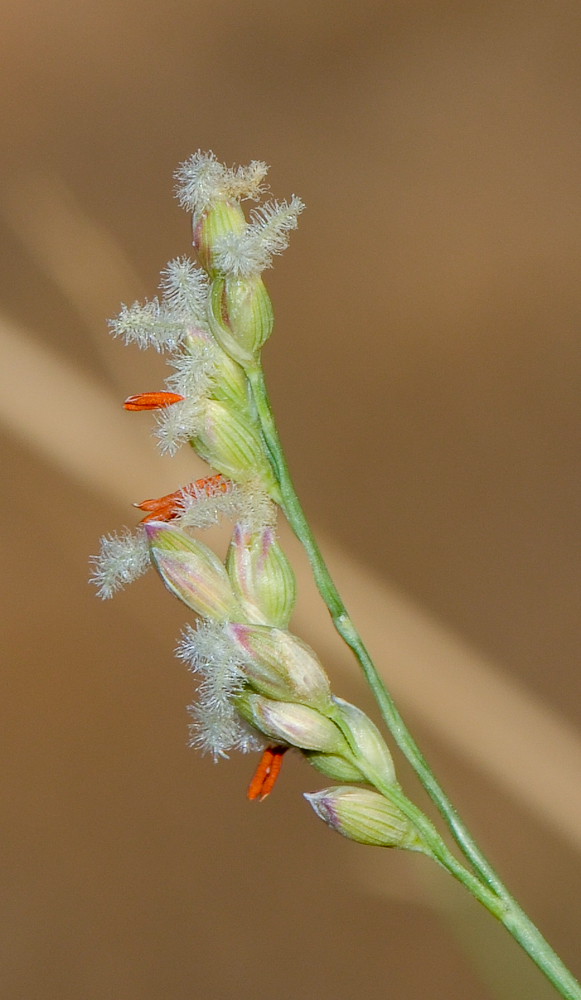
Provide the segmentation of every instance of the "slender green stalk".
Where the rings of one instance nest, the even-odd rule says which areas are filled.
[[[266,390],[262,370],[257,367],[246,371],[252,388],[265,440],[282,494],[282,508],[288,521],[307,552],[317,586],[338,632],[354,653],[375,696],[384,719],[395,740],[444,817],[460,847],[484,881],[501,897],[506,891],[464,826],[452,804],[444,793],[412,737],[352,621],[332,579],[311,530],[294,489],[276,429]]]
[[[476,898],[491,914],[499,920],[551,982],[562,996],[575,1000],[581,996],[581,987],[516,901],[506,891],[502,900],[470,872],[453,856],[429,820],[401,793],[396,790],[376,785],[378,789],[407,815],[421,832],[436,860]]]
[[[310,562],[316,584],[338,632],[355,655],[372,690],[386,724],[400,749],[414,769],[422,784],[440,811],[457,843],[477,873],[478,879],[461,865],[448,849],[426,817],[402,795],[402,803],[397,803],[408,816],[423,827],[428,824],[424,832],[431,838],[437,860],[498,918],[566,1000],[581,1000],[581,987],[510,894],[473,839],[434,775],[406,726],[351,619],[329,572],[303,511],[293,485],[274,421],[260,364],[252,364],[246,369],[268,454],[281,491],[283,511],[290,525],[305,549]],[[382,789],[383,794],[393,798],[393,789]],[[415,816],[409,815],[410,806]]]

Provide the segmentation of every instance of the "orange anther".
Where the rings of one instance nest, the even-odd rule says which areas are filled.
[[[249,786],[247,793],[248,799],[252,801],[258,798],[261,801],[268,796],[274,785],[280,770],[282,762],[282,757],[289,747],[281,746],[275,746],[265,750]]]
[[[212,476],[200,479],[189,485],[185,490],[193,496],[198,497],[202,495],[210,497],[229,492],[233,485],[232,481],[226,478],[220,473]]]
[[[128,397],[125,401],[123,405],[125,409],[133,411],[159,409],[172,405],[184,399],[182,395],[175,393],[161,391],[155,392],[143,393]]]
[[[134,505],[138,509],[149,512],[143,521],[155,520],[166,521],[170,520],[176,517],[178,512],[178,503],[183,494],[181,489],[159,498],[147,500]]]
[[[172,520],[182,512],[182,503],[184,496],[190,496],[194,499],[204,497],[210,498],[229,491],[233,484],[221,474],[216,475],[198,480],[174,492],[159,498],[146,500],[133,506],[148,513],[141,523],[153,520],[166,521]]]

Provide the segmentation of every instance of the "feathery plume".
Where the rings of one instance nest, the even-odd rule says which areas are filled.
[[[99,555],[91,557],[92,568],[91,581],[97,588],[97,595],[103,599],[109,599],[118,591],[141,576],[151,566],[147,539],[144,530],[139,527],[134,533],[125,527],[122,534],[113,533],[102,537]]]
[[[122,336],[126,344],[135,343],[141,350],[152,346],[159,352],[176,350],[186,333],[183,323],[177,319],[157,297],[142,304],[135,302],[130,306],[122,305],[119,316],[109,322],[114,337]]]
[[[256,734],[251,732],[240,718],[232,702],[244,686],[245,678],[241,668],[241,652],[225,633],[218,623],[211,622],[199,622],[196,628],[187,625],[176,651],[177,657],[188,664],[189,668],[201,679],[198,688],[198,702],[188,707],[193,720],[191,727],[191,745],[211,753],[215,759],[228,756],[228,750],[236,749],[246,752],[264,748],[265,742]]]
[[[182,207],[193,213],[195,218],[217,201],[231,199],[238,201],[242,199],[257,200],[265,189],[263,182],[268,170],[267,165],[261,161],[253,161],[247,166],[240,166],[236,169],[227,167],[218,161],[213,153],[203,153],[199,150],[177,168],[175,175],[176,181],[176,195]]]
[[[288,245],[290,231],[297,228],[298,216],[304,209],[304,205],[300,198],[293,196],[290,202],[270,202],[252,211],[253,222],[240,233],[232,231],[216,239],[214,250],[214,262],[217,269],[225,274],[240,278],[245,278],[258,274],[263,270],[272,266],[272,256],[283,252]]]
[[[175,312],[176,316],[180,317],[201,329],[207,329],[206,317],[206,303],[208,292],[208,281],[206,273],[198,267],[185,255],[172,260],[162,272],[162,279],[160,286],[163,292],[163,298],[169,309]]]

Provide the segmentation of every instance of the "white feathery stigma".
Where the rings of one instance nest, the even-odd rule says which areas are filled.
[[[195,335],[189,334],[182,350],[170,359],[167,363],[175,370],[166,380],[166,384],[171,391],[181,394],[185,397],[207,395],[210,389],[217,365],[220,350],[210,335],[200,330]]]
[[[236,505],[235,518],[244,530],[250,533],[258,532],[265,528],[275,528],[277,517],[277,507],[265,490],[258,479],[254,478],[237,485],[235,500]]]
[[[199,622],[196,629],[187,626],[176,651],[177,657],[187,663],[192,671],[200,677],[197,703],[188,707],[193,719],[191,726],[191,745],[199,747],[203,752],[211,752],[214,758],[226,757],[228,751],[235,748],[245,752],[263,747],[265,743],[252,734],[235,709],[232,700],[241,690],[245,682],[240,651],[225,634],[220,624],[212,622]]]
[[[218,489],[208,494],[205,487],[188,486],[183,489],[175,505],[176,516],[182,527],[205,529],[217,524],[222,517],[240,524],[244,531],[254,533],[268,527],[275,528],[277,516],[277,507],[256,479],[241,483],[232,483],[226,491]]]
[[[219,162],[213,153],[203,153],[199,150],[181,165],[175,173],[177,183],[176,194],[182,207],[194,214],[194,223],[199,215],[217,201],[231,199],[237,201],[244,199],[258,200],[265,189],[263,182],[268,170],[267,165],[261,161],[252,161],[249,165],[230,168]]]
[[[195,485],[183,488],[180,496],[177,500],[174,508],[181,527],[205,529],[217,524],[222,516],[233,521],[236,517],[239,509],[241,487],[237,484],[232,483],[226,491],[217,489],[208,493],[206,488]]]
[[[208,292],[208,281],[206,273],[198,267],[185,255],[172,260],[162,272],[162,279],[160,286],[163,292],[163,298],[169,309],[178,317],[182,318],[186,323],[203,330],[207,330],[206,307]]]
[[[133,532],[125,528],[121,534],[113,533],[102,537],[99,555],[91,557],[92,568],[91,581],[97,588],[97,595],[104,599],[111,598],[116,592],[142,575],[151,565],[147,540],[144,530],[140,528]]]
[[[237,277],[248,277],[272,266],[272,256],[283,252],[288,245],[290,231],[297,228],[299,214],[304,210],[304,204],[299,197],[293,196],[290,202],[270,202],[252,211],[253,221],[240,233],[231,232],[216,240],[214,251],[216,267],[222,272]]]
[[[175,350],[181,342],[186,332],[183,321],[176,318],[166,304],[155,298],[142,304],[136,302],[131,306],[122,305],[119,316],[108,322],[115,337],[122,336],[126,344],[134,343],[142,349],[152,346],[159,352]]]
[[[173,456],[181,446],[189,441],[198,434],[203,423],[204,411],[204,400],[196,398],[187,398],[166,408],[155,415],[156,424],[155,433],[161,453]]]
[[[155,432],[162,453],[175,454],[178,448],[197,434],[204,415],[204,403],[211,389],[219,348],[212,341],[210,335],[200,330],[194,335],[190,332],[184,342],[184,349],[169,361],[175,372],[166,379],[168,389],[183,396],[183,400],[159,411],[156,415],[157,426]]]
[[[157,297],[142,304],[136,302],[131,306],[122,306],[119,316],[109,322],[114,336],[122,336],[126,343],[135,343],[141,348],[152,346],[160,352],[176,350],[187,338],[189,334],[207,330],[206,311],[208,288],[206,274],[185,256],[169,263],[163,272],[160,287],[162,291],[161,302]]]

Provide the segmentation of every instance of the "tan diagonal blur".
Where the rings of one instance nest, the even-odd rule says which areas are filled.
[[[252,761],[237,758],[216,767],[187,750],[185,711],[191,687],[170,654],[184,616],[151,577],[104,606],[88,591],[86,561],[102,532],[136,520],[126,501],[174,488],[197,471],[193,460],[154,460],[147,434],[148,417],[123,417],[112,401],[162,381],[164,363],[108,340],[105,321],[123,301],[154,292],[160,266],[188,248],[187,219],[171,199],[171,170],[195,148],[211,148],[228,163],[259,157],[271,162],[274,195],[300,194],[309,206],[289,251],[268,276],[278,327],[264,354],[283,437],[305,505],[322,530],[356,614],[435,767],[508,882],[577,973],[579,917],[579,520],[579,6],[337,2],[332,9],[301,2],[121,3],[9,3],[3,10],[0,215],[2,347],[3,760],[2,995],[21,998],[298,997],[486,998],[549,995],[540,980],[523,977],[510,949],[485,983],[456,935],[424,904],[422,861],[362,850],[333,837],[309,815],[299,795],[319,782],[299,761],[290,760],[273,797],[254,809],[243,800]],[[316,640],[343,695],[367,698],[305,591],[296,626]],[[403,764],[398,765],[407,789],[421,797]]]
[[[581,851],[581,786],[577,777],[581,769],[581,734],[568,721],[466,645],[402,595],[327,541],[323,546],[333,575],[393,693],[433,729],[438,736],[480,767],[572,845]],[[183,449],[170,463],[162,461],[119,407],[120,403],[56,355],[51,355],[22,332],[0,322],[0,349],[6,368],[0,375],[0,421],[12,434],[51,461],[74,481],[106,499],[128,506],[135,494],[163,494],[169,471],[183,482],[207,474],[205,463]],[[279,527],[285,549],[295,560],[300,598],[293,627],[337,666],[354,670],[351,654],[332,632],[325,607],[318,599],[308,563],[284,521]],[[37,422],[27,400],[27,392],[44,400],[44,422]],[[226,524],[211,533],[216,545],[226,548],[231,528]]]

